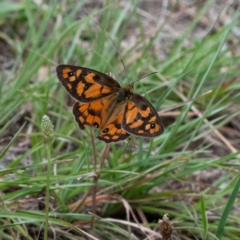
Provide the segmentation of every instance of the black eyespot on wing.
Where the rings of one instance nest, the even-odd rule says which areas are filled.
[[[124,111],[124,105],[121,105],[123,106],[114,110],[116,110],[110,117],[107,122],[103,127],[102,125],[102,130],[99,132],[98,139],[103,141],[107,143],[116,142],[122,141],[129,137],[129,133],[128,133],[123,129],[122,128],[122,122]]]
[[[100,100],[90,103],[82,103],[76,102],[73,107],[73,114],[75,117],[75,119],[79,126],[81,130],[85,129],[85,127],[86,125],[93,126],[99,129],[102,123],[101,112],[101,98]]]
[[[156,123],[153,123],[149,126],[153,129],[154,129],[156,125],[154,124]]]
[[[103,133],[107,133],[109,129],[107,128],[106,127],[103,131]]]
[[[93,124],[94,127],[99,128],[99,123],[95,122]]]

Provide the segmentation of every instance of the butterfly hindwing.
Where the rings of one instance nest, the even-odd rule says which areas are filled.
[[[107,124],[106,126],[103,130],[102,129],[97,137],[98,139],[107,143],[116,142],[122,141],[128,138],[129,137],[129,133],[128,133],[121,128],[121,125],[119,125],[114,122]],[[104,132],[104,129],[108,129],[108,132]]]
[[[146,99],[141,96],[137,94],[133,94],[131,98],[128,101],[125,107],[125,111],[123,116],[122,128],[127,132],[131,134],[138,135],[144,137],[154,137],[158,136],[163,133],[163,125],[161,120],[158,114],[154,108]]]
[[[109,97],[101,99],[88,103],[84,103],[76,102],[73,107],[73,114],[81,130],[85,129],[85,125],[93,126],[101,129],[97,138],[107,143],[114,142],[122,141],[129,137],[128,133],[122,129],[121,125],[123,117],[124,111],[124,105],[113,104],[117,101],[114,97]]]
[[[59,65],[56,70],[59,79],[63,85],[72,97],[81,102],[89,102],[93,101],[97,99],[104,98],[110,95],[114,92],[121,87],[118,82],[109,76],[94,70],[87,68],[80,67],[76,66],[66,65]]]
[[[73,107],[73,114],[79,126],[82,131],[84,129],[86,125],[93,126],[97,128],[102,128],[106,121],[108,114],[107,110],[111,101],[108,96],[108,98],[99,99],[92,102],[86,103],[84,103],[76,102]]]
[[[114,108],[112,113],[107,121],[107,122],[102,128],[97,138],[100,140],[104,141],[107,143],[122,141],[129,137],[129,134],[125,131],[122,128],[122,123],[124,111],[124,106],[126,105],[116,105],[116,107]]]

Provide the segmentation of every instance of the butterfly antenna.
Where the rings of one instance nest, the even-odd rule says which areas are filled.
[[[119,57],[121,58],[121,61],[123,65],[125,73],[126,73],[127,78],[128,78],[128,74],[126,70],[125,63],[124,65],[123,59],[119,50],[119,49],[114,41],[111,37],[109,33],[97,22],[96,21],[87,10],[84,6],[84,9],[88,14],[93,21],[95,22],[96,26],[98,26],[103,32],[104,30],[104,32],[108,38],[109,38],[117,52]]]
[[[140,81],[140,80],[150,76],[159,72],[153,72],[151,73],[146,75],[137,80],[132,83],[133,84],[138,81]]]
[[[120,51],[119,50],[113,39],[111,37],[109,33],[98,23],[88,11],[84,5],[84,9],[88,15],[96,25],[97,26],[102,30],[111,41],[117,52],[120,57],[121,57]]]
[[[121,61],[123,65],[125,73],[126,73],[127,78],[128,80],[128,74],[126,68],[126,67],[122,58],[121,57]]]

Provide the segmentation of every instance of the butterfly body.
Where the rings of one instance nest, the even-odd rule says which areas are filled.
[[[92,69],[68,65],[59,65],[56,70],[59,79],[71,96],[77,100],[73,107],[73,114],[81,130],[84,129],[86,125],[93,126],[100,129],[100,132],[97,138],[107,143],[116,142],[126,139],[131,134],[144,137],[154,137],[163,133],[163,125],[159,116],[154,108],[146,99],[139,95],[134,93],[134,86],[131,84],[121,87],[119,83],[116,80],[109,76]]]

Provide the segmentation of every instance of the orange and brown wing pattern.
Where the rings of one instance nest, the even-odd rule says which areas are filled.
[[[73,107],[73,113],[78,124],[80,129],[84,129],[86,125],[93,126],[97,128],[100,128],[100,132],[97,138],[107,143],[116,142],[121,141],[129,137],[129,134],[121,128],[125,105],[116,105],[116,100],[112,97],[108,97],[101,99],[88,103],[84,103],[76,102]]]
[[[66,65],[59,65],[56,69],[58,78],[69,93],[73,97],[78,101],[86,103],[89,102],[106,97],[116,92],[120,87],[119,83],[115,80],[109,76],[94,70],[87,68],[80,67],[76,66]]]
[[[138,135],[144,137],[154,137],[158,136],[163,133],[164,128],[161,120],[153,106],[144,98],[141,96],[137,94],[133,94],[133,95],[129,100],[126,106],[122,123],[122,128],[127,132],[131,134]]]
[[[122,129],[122,125],[123,117],[125,106],[124,104],[119,104],[121,105],[116,105],[110,117],[107,121],[107,122],[102,128],[97,138],[107,143],[122,141],[129,137],[129,133]]]
[[[97,128],[102,128],[106,121],[108,114],[107,110],[111,101],[108,96],[108,98],[105,98],[101,99],[88,103],[84,103],[76,102],[73,107],[73,114],[79,126],[82,131],[84,129],[86,125],[93,126]]]

